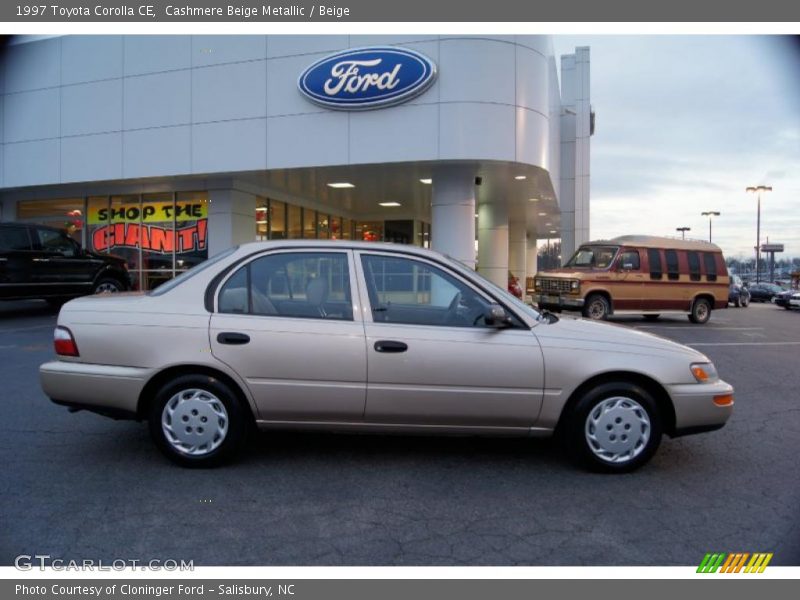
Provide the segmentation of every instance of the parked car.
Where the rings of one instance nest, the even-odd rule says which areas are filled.
[[[111,255],[93,253],[84,249],[63,231],[52,227],[21,223],[0,223],[0,300],[44,299],[53,304],[59,304],[71,298],[89,294],[124,291],[130,288],[130,280],[125,260]]]
[[[729,293],[728,302],[737,307],[747,307],[751,301],[750,288],[746,286],[738,275],[731,275],[730,280]]]
[[[788,309],[796,308],[800,308],[800,292],[795,291],[790,295],[788,299],[788,303],[786,307]]]
[[[712,310],[728,307],[729,279],[726,265],[720,248],[711,243],[649,236],[622,236],[610,240],[590,242],[581,246],[563,268],[543,272],[534,279],[535,300],[540,308],[557,311],[564,310],[579,310],[587,319],[604,320],[613,314],[642,314],[648,319],[656,319],[663,313],[687,314],[691,322],[702,324],[709,320]]]
[[[40,366],[42,389],[55,403],[117,417],[146,420],[157,446],[170,458],[184,466],[215,465],[238,453],[252,423],[262,429],[301,428],[341,431],[547,436],[558,434],[572,458],[595,469],[617,472],[636,468],[650,460],[664,434],[676,436],[721,428],[733,411],[733,388],[719,378],[711,360],[696,350],[659,337],[611,325],[539,312],[458,262],[428,250],[391,244],[299,240],[252,243],[229,249],[145,295],[118,294],[76,299],[62,306],[54,336],[57,359]]]
[[[797,290],[786,290],[776,295],[774,299],[774,303],[778,306],[788,309],[791,309],[790,301],[794,295],[798,293]]]
[[[767,283],[757,283],[749,286],[748,290],[750,294],[751,301],[756,302],[772,302],[774,297],[783,291],[783,288],[775,284]]]

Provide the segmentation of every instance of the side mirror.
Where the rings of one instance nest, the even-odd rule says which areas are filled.
[[[491,327],[501,328],[509,325],[511,321],[504,308],[498,304],[490,304],[487,308],[484,314],[484,320],[485,324]]]

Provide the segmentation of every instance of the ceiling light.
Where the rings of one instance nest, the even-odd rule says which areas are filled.
[[[477,213],[474,214],[475,218],[478,218],[479,216],[479,214]]]
[[[339,189],[352,188],[356,187],[351,183],[347,182],[335,182],[333,183],[329,183],[327,184],[329,187]]]
[[[539,211],[538,216],[547,216],[547,213],[545,212],[540,212]]]
[[[529,198],[529,201],[532,202],[537,202],[541,199],[537,198]]]
[[[516,180],[524,180],[528,177],[524,175],[518,175],[513,178]]]
[[[431,185],[432,183],[432,179],[430,178],[423,178],[419,180],[422,183],[427,185]]]
[[[555,230],[550,230],[549,233],[554,234],[558,232]]]
[[[386,202],[380,202],[379,205],[383,207],[398,207],[402,205],[398,202],[390,201]]]

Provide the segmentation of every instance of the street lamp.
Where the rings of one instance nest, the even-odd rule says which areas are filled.
[[[682,239],[686,240],[685,239],[685,233],[686,231],[690,231],[691,229],[690,227],[686,227],[684,226],[685,227],[680,227],[676,228],[676,231],[680,231],[682,234]]]
[[[746,193],[753,193],[757,194],[757,232],[756,255],[756,283],[759,283],[760,279],[760,230],[761,194],[773,191],[771,186],[758,185],[760,186],[750,186],[746,188]]]
[[[712,241],[712,216],[720,216],[721,213],[717,211],[705,211],[701,213],[701,216],[707,216],[709,220],[709,243],[713,242]]]

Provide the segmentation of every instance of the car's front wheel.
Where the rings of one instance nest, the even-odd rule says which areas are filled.
[[[598,294],[591,294],[586,300],[582,311],[583,317],[595,320],[606,320],[610,312],[610,305],[608,300],[605,296]]]
[[[184,375],[176,378],[162,387],[157,393],[150,407],[149,418],[150,433],[159,449],[169,458],[182,466],[195,467],[205,467],[216,466],[234,457],[244,444],[248,428],[246,410],[230,387],[218,379],[205,375]]]
[[[96,282],[93,291],[94,294],[111,293],[117,293],[125,290],[124,285],[119,280],[109,277],[100,279]]]
[[[563,439],[568,453],[576,462],[593,470],[609,472],[629,472],[643,465],[651,459],[659,446],[662,434],[662,419],[654,399],[643,387],[623,381],[603,383],[585,393],[566,417]]]

